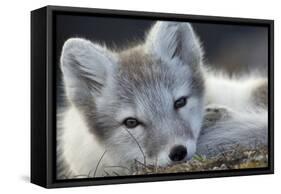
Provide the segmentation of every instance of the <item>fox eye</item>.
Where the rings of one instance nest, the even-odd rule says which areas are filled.
[[[187,101],[187,97],[185,96],[186,97],[182,97],[178,99],[174,102],[174,108],[177,109],[181,108],[186,105]]]
[[[124,120],[123,123],[127,128],[133,128],[137,127],[140,123],[137,119],[133,118],[128,118]]]

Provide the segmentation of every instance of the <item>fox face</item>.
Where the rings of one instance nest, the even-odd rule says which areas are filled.
[[[164,165],[189,159],[195,153],[197,140],[200,131],[203,115],[204,81],[201,69],[202,61],[202,52],[199,41],[190,24],[177,22],[157,22],[148,33],[144,43],[120,52],[114,52],[102,46],[80,38],[72,38],[66,41],[63,48],[61,59],[61,65],[67,97],[72,105],[81,114],[89,129],[89,134],[95,137],[117,164],[137,161],[165,166]]]

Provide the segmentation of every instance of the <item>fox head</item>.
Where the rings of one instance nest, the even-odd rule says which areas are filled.
[[[201,70],[202,60],[202,50],[198,39],[189,23],[163,21],[155,23],[147,34],[146,40],[141,44],[120,52],[114,52],[100,45],[81,38],[71,38],[65,42],[61,57],[61,65],[67,97],[72,105],[81,113],[90,131],[89,135],[94,135],[111,155],[119,162],[128,162],[138,160],[153,164],[156,160],[158,165],[164,166],[172,163],[187,160],[195,153],[197,140],[201,127],[203,112],[204,81]]]

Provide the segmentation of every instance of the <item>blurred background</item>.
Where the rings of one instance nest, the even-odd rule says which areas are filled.
[[[268,62],[268,31],[266,27],[258,26],[221,24],[207,23],[192,23],[193,28],[200,39],[205,53],[205,59],[206,65],[218,70],[224,71],[231,75],[252,73],[253,72],[267,76]],[[61,86],[61,73],[59,67],[59,60],[63,44],[68,38],[75,37],[82,37],[93,41],[94,42],[105,44],[110,48],[125,48],[133,43],[140,42],[144,40],[146,32],[148,31],[155,22],[155,20],[133,19],[121,18],[101,17],[70,15],[57,15],[56,20],[55,36],[56,44],[57,84]],[[63,92],[62,88],[63,87],[58,87],[58,101],[60,102],[61,98],[60,97]]]

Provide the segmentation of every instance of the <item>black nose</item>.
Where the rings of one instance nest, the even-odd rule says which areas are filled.
[[[179,161],[183,160],[186,156],[187,154],[187,150],[185,146],[181,145],[176,145],[178,146],[174,146],[171,150],[169,156],[169,158],[173,161]]]

